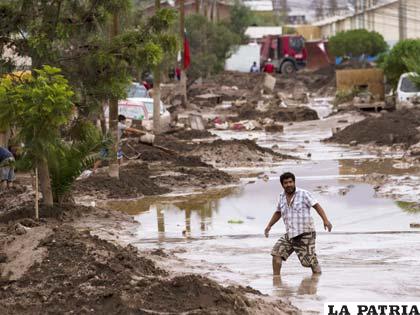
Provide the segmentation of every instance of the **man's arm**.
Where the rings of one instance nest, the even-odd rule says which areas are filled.
[[[323,209],[318,202],[313,207],[317,212],[322,219],[323,221],[325,231],[326,230],[328,230],[328,232],[331,232],[332,228],[332,224],[329,221],[324,210]]]
[[[281,218],[281,213],[280,211],[276,211],[273,215],[264,231],[265,236],[268,237],[269,235],[269,231],[270,231],[272,226]]]

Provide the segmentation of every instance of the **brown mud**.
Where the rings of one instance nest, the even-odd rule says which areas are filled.
[[[193,84],[188,91],[188,95],[193,97],[205,93],[214,93],[221,94],[224,100],[229,100],[241,98],[245,99],[250,96],[254,95],[258,95],[263,88],[264,77],[265,73],[245,73],[229,71],[225,72],[207,79],[203,80],[202,84]],[[289,76],[279,74],[275,74],[276,83],[274,92],[293,91],[297,88],[322,96],[326,94],[331,94],[330,90],[335,89],[335,70],[331,67],[327,67],[316,71],[301,71]],[[233,86],[238,88],[234,90],[225,88]]]
[[[303,106],[287,108],[282,108],[277,105],[271,105],[267,111],[260,111],[256,109],[256,104],[249,103],[240,107],[238,111],[238,116],[232,120],[257,120],[267,118],[273,119],[274,121],[283,122],[295,122],[311,120],[318,120],[319,118],[317,112],[309,107]]]
[[[0,253],[0,268],[2,275],[0,282],[0,314],[7,314],[179,314],[184,312],[188,314],[297,314],[297,310],[281,301],[269,302],[258,291],[241,287],[224,287],[210,279],[197,275],[174,274],[168,270],[162,270],[150,259],[131,245],[124,247],[105,241],[85,230],[76,230],[71,222],[75,220],[84,221],[83,214],[81,218],[62,221],[50,219],[29,224],[21,220],[20,223],[12,222],[24,227],[24,234],[11,232],[7,225],[0,225],[0,234],[2,238]],[[113,222],[112,211],[100,214],[101,210],[83,208],[83,213],[95,213]]]
[[[205,143],[201,144],[191,151],[192,155],[200,156],[202,160],[215,166],[222,167],[239,167],[247,165],[254,165],[260,163],[268,163],[279,162],[286,159],[294,159],[292,156],[280,154],[268,148],[264,148],[258,145],[253,141],[245,139],[246,140],[229,140],[227,141],[219,140],[209,143]]]
[[[374,143],[378,145],[388,145],[399,144],[401,143],[407,146],[407,147],[420,141],[420,132],[418,128],[420,125],[420,109],[410,109],[391,112],[385,112],[376,117],[369,117],[364,120],[351,125],[333,135],[328,141],[345,144],[349,144],[353,141],[363,144],[370,143]]]

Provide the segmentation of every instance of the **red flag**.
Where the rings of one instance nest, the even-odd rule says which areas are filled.
[[[188,67],[189,67],[191,59],[190,54],[190,48],[188,39],[185,32],[184,33],[183,54],[183,67],[185,71]]]

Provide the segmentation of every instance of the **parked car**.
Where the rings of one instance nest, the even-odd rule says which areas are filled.
[[[127,98],[118,102],[119,113],[125,116],[131,120],[141,120],[144,128],[149,131],[153,129],[153,98],[151,98],[146,88],[142,85],[134,81],[130,86],[127,94]],[[168,129],[170,122],[170,113],[166,109],[165,105],[161,101],[160,108],[160,126],[162,130]],[[109,108],[106,108],[105,113],[105,117],[109,119]]]
[[[418,74],[414,73],[405,73],[403,74],[402,74],[399,80],[397,88],[396,97],[397,109],[402,107],[405,104],[409,104],[415,98],[416,98],[420,97],[420,87],[415,84],[411,79],[412,76],[418,76]]]

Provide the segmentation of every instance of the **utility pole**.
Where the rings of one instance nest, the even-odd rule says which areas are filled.
[[[156,66],[154,70],[153,81],[153,133],[156,135],[160,133],[160,111],[161,93],[160,89],[161,77],[161,64],[156,65]],[[155,0],[155,14],[160,8],[160,0]]]
[[[398,12],[399,22],[399,40],[402,40],[407,39],[407,1],[405,0],[399,0],[399,8]]]
[[[113,142],[112,151],[111,149],[110,155],[109,176],[115,178],[119,178],[119,166],[117,156],[119,145],[118,122],[118,97],[111,97],[109,101],[109,128]],[[110,33],[110,40],[119,34],[119,16],[117,11],[113,15],[113,19],[111,28]]]
[[[183,44],[185,40],[185,11],[184,0],[179,0],[180,6],[180,37],[182,41]],[[187,79],[186,74],[183,68],[183,63],[181,66],[181,78],[180,82],[181,86],[181,92],[184,105],[187,101],[187,96],[186,87]]]

